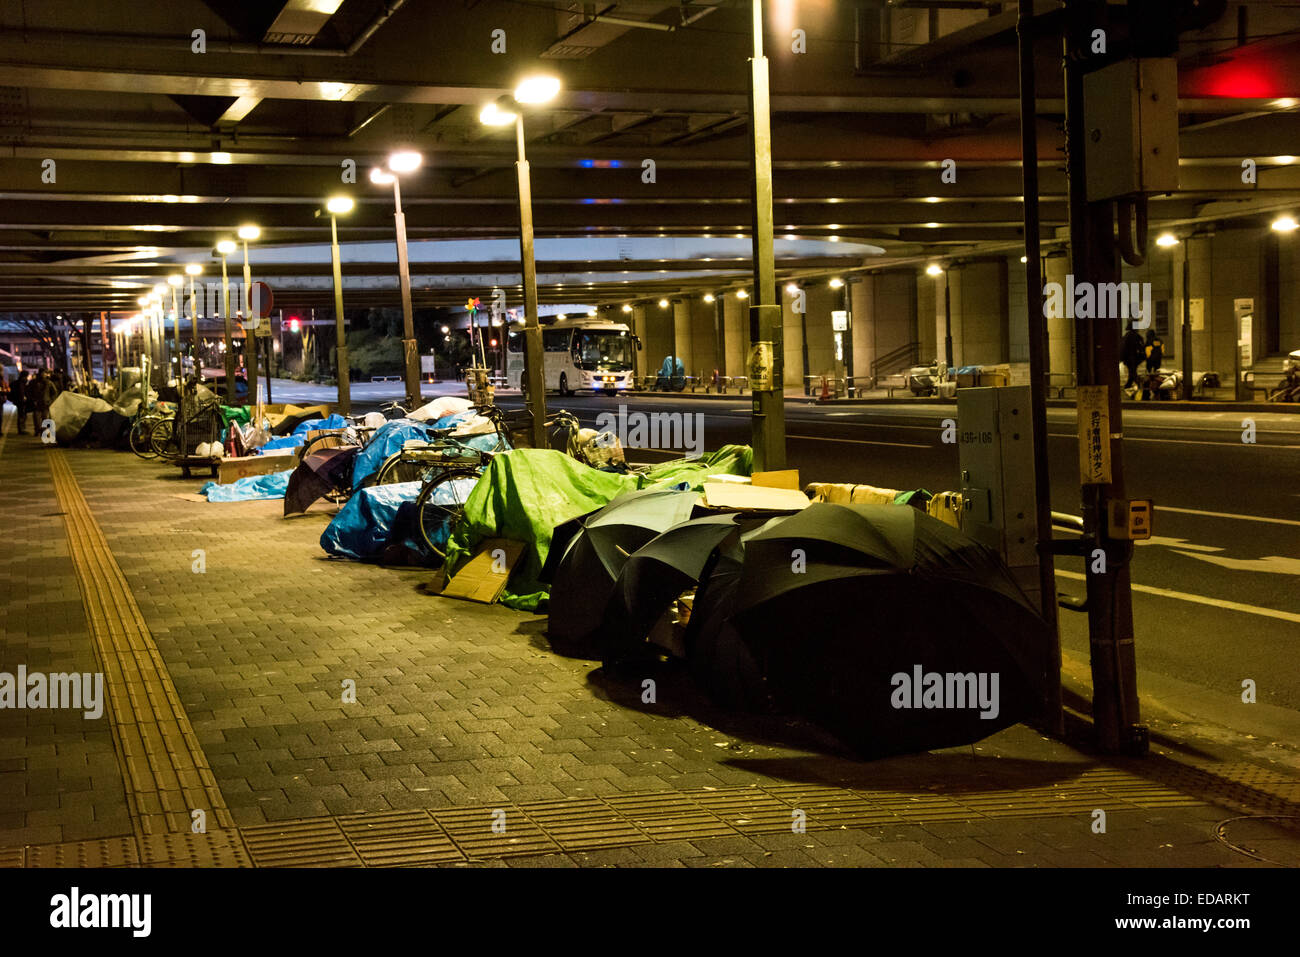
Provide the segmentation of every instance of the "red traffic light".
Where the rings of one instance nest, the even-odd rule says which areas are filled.
[[[291,332],[296,333],[300,332],[300,320],[296,317],[291,317],[289,321],[289,328]]]

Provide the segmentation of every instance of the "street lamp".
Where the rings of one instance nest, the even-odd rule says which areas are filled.
[[[949,274],[948,270],[938,264],[932,263],[926,268],[926,274],[934,278],[942,275],[944,279],[945,350],[944,368],[941,380],[946,381],[948,368],[955,367],[953,350],[951,304]]]
[[[199,358],[199,312],[195,278],[202,273],[202,266],[197,263],[186,264],[185,271],[190,278],[190,302],[192,325],[192,350],[196,377],[201,381],[202,377]]]
[[[350,414],[350,371],[343,308],[343,292],[341,270],[341,259],[337,233],[337,216],[351,212],[356,204],[350,196],[340,195],[328,198],[325,207],[330,216],[331,228],[331,242],[336,328],[337,393],[340,414]]]
[[[526,401],[532,417],[532,439],[535,447],[546,448],[543,358],[540,328],[537,315],[538,299],[534,250],[530,174],[526,151],[522,106],[537,106],[551,101],[559,92],[560,82],[557,77],[536,75],[524,79],[516,86],[513,98],[503,98],[484,107],[480,113],[480,121],[489,126],[515,125],[517,148],[517,175],[520,221],[520,245],[525,305],[524,351],[525,355]]]
[[[252,292],[251,271],[248,252],[248,242],[257,240],[260,236],[260,227],[254,224],[243,224],[237,228],[237,235],[242,244],[243,254],[243,294],[240,313],[244,319],[245,337],[246,372],[248,393],[247,400],[250,406],[256,406],[259,370],[257,337],[251,314],[251,298]],[[270,370],[268,361],[268,399],[270,384]],[[260,427],[260,423],[254,423]]]
[[[404,328],[404,363],[407,406],[413,410],[421,404],[421,396],[419,378],[419,361],[414,329],[405,220],[401,204],[399,174],[411,172],[421,166],[422,158],[418,152],[403,150],[390,154],[387,171],[378,167],[371,169],[370,180],[377,185],[392,185],[394,194],[396,237]]]
[[[1300,226],[1297,222],[1295,218],[1289,215],[1283,215],[1274,220],[1271,225],[1272,229],[1280,233],[1289,233],[1294,231]]]

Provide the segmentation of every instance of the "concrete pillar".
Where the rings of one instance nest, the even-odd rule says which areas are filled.
[[[687,299],[690,319],[690,352],[692,364],[688,374],[704,376],[705,384],[711,384],[713,370],[719,367],[720,361],[716,354],[714,312],[714,304],[704,302],[702,296],[692,296]]]
[[[679,357],[684,365],[685,374],[689,377],[695,374],[693,344],[692,301],[687,296],[670,300],[671,318],[673,325],[673,340]]]
[[[1075,372],[1073,320],[1065,317],[1048,317],[1047,325],[1049,352],[1049,371],[1054,374],[1071,374]],[[1043,278],[1045,287],[1048,283],[1058,283],[1064,286],[1069,268],[1069,259],[1065,256],[1046,257]],[[1061,378],[1052,380],[1063,384],[1066,380]]]
[[[723,296],[724,306],[724,348],[727,357],[728,375],[739,376],[747,375],[747,365],[750,342],[748,318],[748,300],[737,299],[733,291]]]
[[[782,285],[780,289],[784,332],[784,382],[786,390],[804,391],[806,371],[803,360],[803,327],[800,314],[794,310],[794,296]]]
[[[809,373],[816,376],[833,374],[835,370],[834,342],[831,311],[840,307],[841,294],[839,290],[831,290],[825,281],[814,283],[804,287],[808,337]],[[813,384],[813,392],[819,392],[820,385],[816,380]]]

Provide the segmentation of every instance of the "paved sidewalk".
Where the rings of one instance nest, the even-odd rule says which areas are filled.
[[[280,501],[213,505],[178,497],[199,487],[169,468],[114,451],[45,448],[30,437],[9,435],[0,453],[0,518],[10,533],[0,564],[0,671],[107,671],[109,708],[99,721],[75,711],[0,710],[0,864],[121,864],[602,866],[1257,866],[1296,862],[1299,844],[1285,819],[1300,807],[1300,776],[1219,753],[1195,760],[1103,760],[1019,726],[971,747],[865,763],[847,758],[807,726],[742,718],[712,709],[677,668],[659,670],[657,704],[642,704],[639,689],[609,681],[594,662],[555,655],[544,638],[544,620],[504,608],[446,600],[429,591],[430,571],[330,560],[317,544],[328,511],[283,520]],[[193,811],[202,811],[207,833],[192,833]]]

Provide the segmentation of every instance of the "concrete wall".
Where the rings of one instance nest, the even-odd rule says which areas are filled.
[[[734,293],[729,293],[723,298],[724,306],[724,350],[726,354],[727,374],[733,376],[746,375],[749,344],[748,300],[737,299]]]

